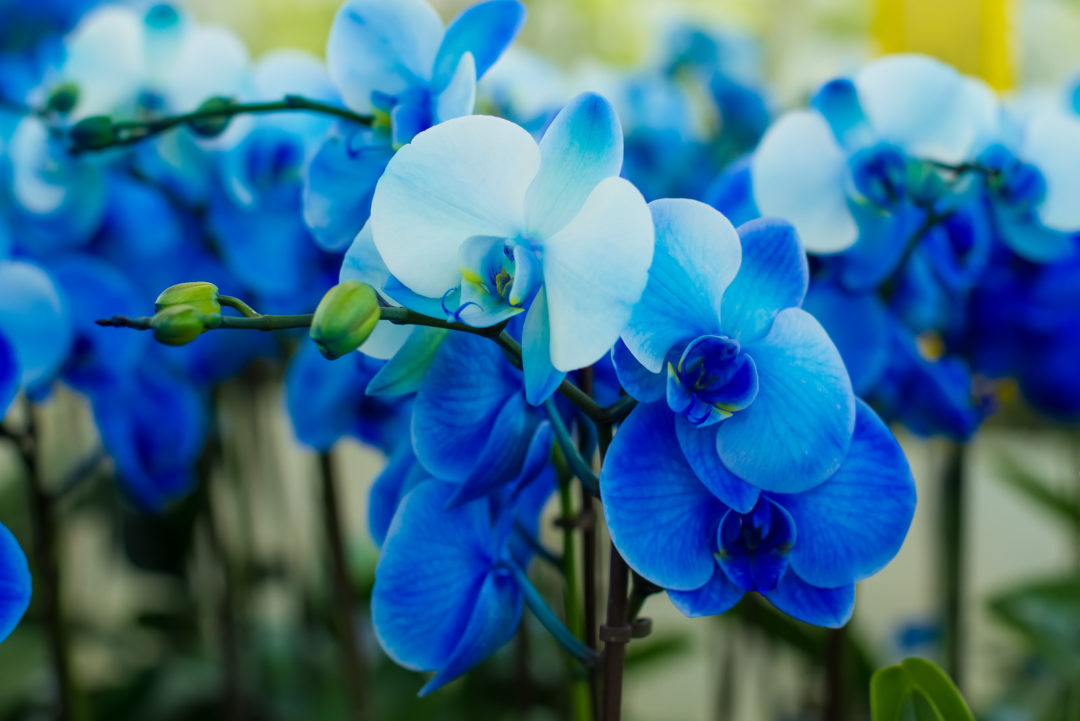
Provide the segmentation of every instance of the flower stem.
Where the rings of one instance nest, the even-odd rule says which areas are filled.
[[[34,532],[33,554],[35,565],[35,589],[40,593],[46,624],[47,637],[51,655],[56,692],[56,720],[61,721],[76,721],[82,717],[71,661],[69,631],[62,607],[62,578],[58,544],[55,498],[45,485],[39,462],[40,454],[40,438],[37,420],[37,409],[27,400],[25,404],[26,424],[25,433],[15,437],[19,454],[25,466],[32,524]]]
[[[581,642],[555,615],[547,605],[539,591],[535,587],[521,568],[511,561],[507,561],[502,564],[512,575],[522,592],[526,604],[544,627],[565,650],[584,665],[590,667],[599,663],[599,656],[590,648]]]
[[[941,555],[941,615],[943,627],[944,655],[945,670],[959,689],[963,689],[963,646],[965,641],[963,616],[965,548],[964,537],[965,533],[964,514],[965,492],[966,446],[962,443],[952,443],[949,448],[941,486],[942,495],[941,526],[943,551]]]
[[[585,627],[578,576],[575,536],[575,528],[566,522],[562,527],[562,554],[563,576],[565,580],[564,599],[564,612],[568,629],[578,638],[586,638],[587,645],[592,646],[585,634]],[[594,717],[588,679],[575,668],[571,668],[570,693],[571,717],[573,721],[591,721]],[[574,514],[574,507],[571,478],[567,473],[560,473],[558,487],[561,518],[570,519]]]
[[[586,461],[575,444],[552,398],[549,398],[544,404],[556,440],[565,457],[570,469],[592,495],[599,497],[599,480]]]
[[[604,657],[604,668],[603,721],[620,721],[626,644],[628,639],[618,638],[613,632],[617,630],[629,630],[627,597],[629,577],[629,568],[613,544],[610,551],[609,584],[607,606],[607,615],[605,628],[609,634],[605,640]]]
[[[322,507],[326,541],[331,553],[331,566],[336,620],[344,675],[355,721],[370,721],[373,717],[370,705],[369,673],[366,660],[359,645],[357,630],[353,620],[356,604],[348,568],[344,533],[338,498],[337,479],[331,453],[320,454],[320,478],[322,490]]]
[[[139,143],[175,128],[201,121],[229,118],[244,114],[262,114],[284,112],[308,112],[328,115],[369,127],[374,121],[373,116],[361,115],[342,107],[294,95],[286,95],[282,100],[267,102],[225,104],[188,113],[154,119],[114,122],[112,126],[115,137],[111,142],[105,142],[89,147],[75,147],[72,152],[97,151]]]

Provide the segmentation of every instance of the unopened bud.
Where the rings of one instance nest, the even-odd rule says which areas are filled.
[[[216,285],[206,282],[186,282],[169,287],[158,296],[155,302],[155,311],[159,312],[171,306],[184,305],[192,306],[205,316],[221,316],[221,306],[219,302],[219,290]]]
[[[46,106],[49,111],[55,112],[61,114],[66,114],[72,111],[78,102],[79,96],[79,89],[77,85],[70,83],[64,83],[53,89],[46,102]]]
[[[117,141],[117,135],[112,119],[108,116],[90,116],[79,121],[70,129],[70,138],[74,147],[79,150],[95,150],[107,147]]]
[[[377,295],[369,285],[356,281],[346,281],[329,289],[320,302],[315,312],[310,331],[310,335],[324,357],[333,360],[355,350],[369,337],[380,317],[380,308]]]
[[[188,126],[194,133],[203,137],[212,138],[220,135],[227,129],[232,117],[226,114],[216,115],[211,114],[204,117],[188,120]],[[198,108],[199,113],[211,113],[228,108],[232,103],[231,98],[218,96],[207,99]]]
[[[189,305],[171,305],[157,312],[150,322],[157,341],[163,344],[175,346],[186,345],[194,340],[207,329],[202,313],[194,307]]]

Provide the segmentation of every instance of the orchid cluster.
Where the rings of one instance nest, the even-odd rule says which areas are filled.
[[[807,624],[839,628],[852,617],[856,584],[881,570],[899,551],[915,512],[915,489],[907,461],[885,420],[921,433],[968,439],[992,409],[993,379],[1016,377],[1030,403],[1064,418],[1080,414],[1073,369],[1077,256],[1080,119],[1064,110],[1006,107],[980,82],[926,57],[894,55],[820,87],[809,106],[770,122],[771,110],[752,58],[729,40],[682,28],[660,60],[631,77],[574,78],[513,52],[496,68],[527,16],[518,0],[485,0],[445,24],[423,0],[346,0],[335,17],[323,60],[295,51],[274,51],[253,62],[239,39],[166,3],[147,8],[35,4],[50,29],[29,51],[0,53],[0,140],[6,189],[0,200],[0,413],[21,393],[31,408],[61,382],[85,396],[128,498],[158,514],[196,487],[195,466],[213,429],[214,390],[255,361],[285,363],[286,406],[299,442],[323,454],[347,436],[381,449],[390,460],[370,489],[368,531],[381,550],[370,607],[375,633],[385,653],[406,668],[434,673],[420,693],[435,691],[493,654],[517,631],[525,608],[583,665],[618,664],[641,607],[627,609],[628,577],[691,616],[720,615],[750,592]],[[598,502],[614,548],[606,631],[579,627],[572,542],[561,557],[545,548],[544,508],[557,493],[567,540]],[[27,558],[0,526],[0,639],[12,630],[30,600]],[[563,575],[567,608],[560,619],[528,577],[533,559],[553,562]],[[222,330],[308,328],[312,339]],[[96,323],[113,315],[111,323],[153,330],[160,343]],[[514,71],[548,78],[521,95]],[[578,515],[571,490],[575,476],[583,494]],[[156,302],[153,318],[130,318]]]

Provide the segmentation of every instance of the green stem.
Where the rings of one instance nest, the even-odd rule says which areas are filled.
[[[965,529],[964,519],[966,446],[961,443],[954,443],[950,446],[941,484],[942,497],[941,526],[943,551],[941,555],[941,595],[945,669],[958,688],[963,689],[963,673],[964,621],[962,612],[964,599]]]
[[[594,496],[599,497],[599,479],[582,456],[574,442],[555,404],[553,399],[549,398],[544,404],[556,440],[572,472]]]
[[[590,648],[581,642],[555,615],[547,605],[540,593],[531,582],[523,570],[515,563],[508,561],[502,564],[512,575],[522,592],[526,604],[543,626],[564,649],[584,665],[589,667],[596,665],[600,660],[597,654]]]
[[[243,301],[235,297],[223,295],[219,295],[218,300],[219,304],[224,307],[229,307],[239,311],[245,318],[256,318],[263,317]]]
[[[570,524],[566,523],[562,525],[562,553],[563,575],[565,580],[564,599],[564,613],[568,629],[577,639],[585,638],[585,623],[578,575],[575,536],[575,528]],[[592,721],[593,717],[591,697],[588,679],[575,668],[571,670],[570,698],[571,712],[573,721]],[[571,519],[574,515],[574,507],[571,477],[564,472],[559,475],[559,493],[560,513],[563,519]]]
[[[183,114],[147,120],[113,122],[114,140],[91,147],[76,147],[73,152],[99,151],[138,143],[178,127],[201,121],[229,118],[244,114],[262,114],[284,112],[313,112],[337,117],[357,124],[370,126],[375,120],[372,116],[357,114],[345,108],[293,95],[288,95],[279,101],[229,104],[206,108]]]

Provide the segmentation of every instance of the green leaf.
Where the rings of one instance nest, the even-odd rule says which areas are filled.
[[[1071,497],[1047,485],[1045,481],[1037,477],[1018,462],[1003,455],[998,460],[1000,471],[999,477],[1011,487],[1024,495],[1038,505],[1075,529],[1080,529],[1080,496]]]
[[[919,721],[974,721],[974,717],[965,701],[948,676],[935,664],[920,658],[908,658],[898,665],[880,669],[872,676],[870,689],[872,720],[877,721],[899,721],[906,704],[910,702]]]
[[[1054,578],[1026,584],[998,594],[988,601],[989,610],[997,619],[1025,636],[1038,651],[1054,659],[1065,667],[1080,670],[1080,661],[1077,657],[1076,648],[1080,647],[1080,578],[1073,573],[1061,578]]]

